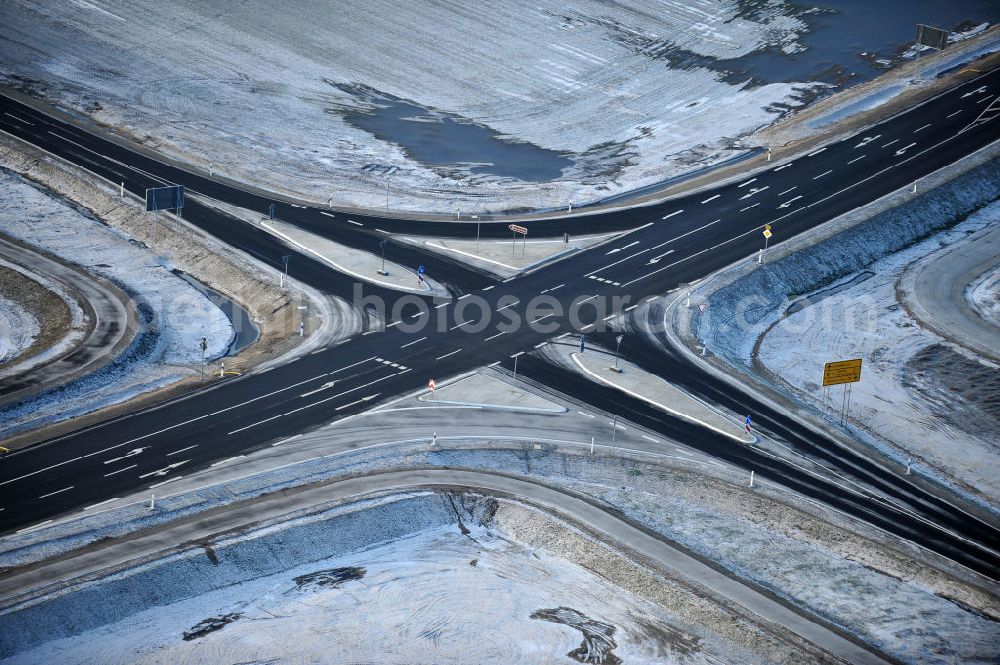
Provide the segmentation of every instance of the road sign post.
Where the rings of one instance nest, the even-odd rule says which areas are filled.
[[[388,240],[383,238],[379,243],[381,249],[382,257],[382,266],[378,273],[384,276],[388,276],[388,272],[386,269],[385,247]]]
[[[762,263],[764,253],[766,250],[768,245],[769,239],[772,236],[771,227],[769,224],[767,226],[766,224],[762,233],[765,239],[765,243],[758,256],[758,263]]]
[[[518,233],[522,233],[524,240],[525,245],[526,243],[526,235],[528,231],[527,228],[516,224],[509,224],[508,227],[513,233],[512,242],[512,254],[515,250],[516,246],[516,237]],[[522,246],[522,256],[524,253],[524,243]]]
[[[848,416],[851,396],[851,385],[861,379],[862,359],[858,358],[849,360],[829,362],[824,364],[823,383],[824,388],[834,385],[844,385],[844,389],[840,417],[842,425]]]

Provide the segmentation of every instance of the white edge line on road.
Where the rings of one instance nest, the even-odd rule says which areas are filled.
[[[246,455],[240,455],[228,458],[227,458],[211,464],[209,468],[213,468],[235,460],[244,458]]]
[[[581,370],[604,384],[614,388],[643,401],[680,418],[704,427],[724,436],[745,444],[746,440],[688,415],[670,408],[638,393],[636,393],[610,381],[586,368],[580,361],[577,353],[572,353],[571,357]]]
[[[38,497],[39,499],[43,499],[72,489],[76,486],[70,486]]]
[[[172,482],[174,482],[183,478],[183,476],[176,476],[169,479],[149,486],[149,489],[154,489]]]
[[[293,436],[280,440],[270,445],[274,447],[290,442],[299,438],[303,435],[298,434]]]
[[[90,505],[83,508],[83,511],[87,511],[104,505],[116,501],[120,499],[116,497],[111,498],[95,504]]]
[[[129,466],[113,471],[104,475],[104,477],[109,477],[117,474],[137,467],[137,463]]]
[[[794,162],[790,162],[789,163],[779,166],[772,170],[776,172],[791,166]]]

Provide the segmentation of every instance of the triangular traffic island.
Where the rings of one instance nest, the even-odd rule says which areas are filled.
[[[485,373],[477,373],[449,382],[439,382],[433,392],[429,391],[419,396],[418,400],[426,404],[470,406],[495,409],[536,413],[565,413],[568,409],[525,389],[523,385],[512,383],[508,377],[500,377]]]

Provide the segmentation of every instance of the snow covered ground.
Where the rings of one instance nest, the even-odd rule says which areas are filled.
[[[320,0],[305,0],[276,9],[272,2],[160,2],[117,0],[72,3],[32,0],[13,0],[0,5],[0,36],[21,46],[0,52],[0,80],[108,125],[122,128],[147,146],[225,176],[340,205],[445,212],[560,207],[592,201],[653,184],[742,153],[741,139],[816,96],[842,74],[837,66],[859,69],[860,54],[829,38],[858,8],[820,9],[786,2],[742,3],[727,1],[603,3],[596,0],[519,0],[464,9],[444,0],[421,0],[401,5],[391,0],[349,0],[332,9]],[[939,17],[948,22],[991,14],[974,4]],[[913,38],[908,20],[904,36],[895,30],[896,47]],[[805,44],[812,37],[822,40],[810,49]],[[879,40],[865,33],[862,42]]]
[[[18,176],[0,169],[0,189],[5,193],[0,202],[0,231],[92,271],[114,282],[133,298],[142,318],[143,328],[130,349],[99,372],[0,411],[0,436],[89,412],[110,404],[121,402],[141,393],[170,384],[194,373],[189,367],[201,361],[200,338],[206,336],[208,344],[205,356],[209,360],[225,354],[234,335],[230,322],[224,313],[204,296],[170,271],[171,266],[137,242],[62,201],[49,196]]]
[[[970,285],[965,294],[967,300],[974,310],[985,320],[1000,328],[1000,266],[993,270],[989,271],[978,278]]]
[[[964,231],[996,223],[998,211],[996,204],[974,214],[979,208],[997,200],[1000,164],[990,148],[977,155],[972,163],[954,165],[927,180],[928,193],[914,197],[901,191],[867,209],[852,212],[821,230],[819,237],[805,236],[777,248],[770,261],[741,263],[696,286],[691,296],[694,301],[710,303],[704,314],[692,309],[691,328],[698,344],[705,342],[717,362],[791,398],[814,415],[840,427],[836,389],[830,392],[831,402],[822,403],[821,374],[825,361],[861,357],[865,360],[861,383],[854,386],[847,428],[851,438],[877,449],[903,469],[911,457],[918,473],[965,495],[969,499],[994,510],[1000,507],[1000,485],[990,473],[1000,453],[1000,415],[996,411],[997,369],[971,357],[935,336],[920,331],[915,322],[906,319],[895,302],[893,280],[879,287],[879,274],[902,270],[897,261],[914,260],[921,250],[911,247],[929,238],[922,251],[964,237]],[[772,328],[787,317],[786,327],[772,333]],[[968,223],[952,228],[968,216]]]
[[[907,663],[995,662],[1000,636],[996,598],[928,565],[918,548],[884,547],[884,533],[794,499],[789,492],[764,480],[748,491],[744,476],[719,465],[701,465],[681,455],[590,457],[583,445],[572,452],[552,448],[531,453],[531,443],[441,443],[431,448],[423,441],[385,448],[355,450],[298,464],[195,493],[162,499],[155,515],[143,504],[85,518],[77,524],[14,535],[2,539],[4,566],[26,561],[16,547],[34,541],[51,555],[60,551],[74,529],[91,539],[156,524],[197,508],[203,510],[285,486],[393,468],[448,467],[492,470],[520,475],[585,494],[614,507],[739,576],[750,578]],[[209,565],[199,551],[189,559],[196,568],[182,575],[160,576],[154,570],[130,582],[142,600],[151,595],[171,603],[188,593],[239,582],[248,567],[264,578],[285,567],[310,572],[331,567],[370,566],[371,555],[347,553],[417,529],[437,527],[435,507],[424,505],[396,519],[364,518],[347,534],[322,526],[314,536],[282,540],[308,552],[312,559],[339,555],[327,563],[301,567],[284,548],[272,556],[267,549],[242,549],[226,555],[220,542],[212,545],[221,566]],[[43,634],[65,620],[84,634],[39,648],[37,658],[54,657],[64,647],[68,653],[94,656],[103,643],[137,658],[143,654],[129,651],[132,630],[169,649],[183,649],[181,634],[205,618],[242,611],[243,603],[252,608],[249,617],[259,617],[256,592],[270,600],[291,589],[291,573],[208,597],[211,602],[186,605],[197,610],[164,609],[135,615],[111,631],[78,623],[80,600],[67,607],[53,606],[38,609],[47,622]],[[424,567],[422,575],[450,588],[453,572],[482,556],[486,537],[476,532],[476,551],[435,561],[438,578]],[[687,621],[739,643],[740,626],[730,632],[686,601],[667,605],[677,616],[670,624]],[[569,543],[542,537],[536,542],[533,567],[553,561],[541,552],[573,552]],[[222,628],[212,644],[244,648],[251,638],[241,631],[230,641],[224,634],[240,622]],[[126,585],[114,587],[122,609],[115,620],[138,609],[126,602]],[[360,604],[373,600],[365,589],[350,589],[351,597]],[[607,620],[611,615],[578,606],[574,608],[593,618]],[[476,592],[456,577],[459,595]],[[550,571],[554,579],[567,581],[571,572]],[[450,541],[437,540],[441,552],[454,551]],[[421,554],[402,557],[425,563],[429,547]],[[736,651],[726,651],[722,661],[740,660]],[[385,615],[378,611],[366,616],[376,625]],[[117,662],[111,651],[101,654],[101,662]],[[97,599],[110,590],[99,586],[91,591]],[[439,600],[445,608],[458,601]],[[510,577],[512,590],[521,580]]]
[[[55,625],[74,634],[20,652],[3,662],[34,663],[54,659],[61,663],[377,662],[382,663],[571,663],[570,653],[582,648],[578,662],[601,663],[759,662],[755,654],[620,587],[569,560],[524,545],[491,519],[496,503],[476,497],[424,493],[365,503],[360,514],[338,510],[274,527],[149,564],[79,588],[11,618],[3,642],[5,656],[20,638],[28,645]],[[60,625],[98,598],[114,594],[116,607],[98,609],[73,627]],[[44,612],[49,626],[27,627],[37,612]]]
[[[0,365],[9,362],[27,350],[38,336],[40,329],[37,319],[16,302],[0,296]]]
[[[790,314],[767,332],[759,343],[757,357],[763,368],[792,386],[798,396],[834,413],[841,407],[841,389],[832,389],[825,405],[820,387],[823,361],[859,357],[863,359],[863,380],[851,386],[851,419],[896,448],[896,456],[913,457],[921,473],[928,468],[962,486],[966,491],[986,498],[995,508],[1000,506],[1000,479],[994,471],[1000,464],[1000,412],[992,401],[1000,387],[1000,368],[921,328],[899,305],[895,285],[906,266],[942,245],[961,241],[966,235],[1000,222],[1000,202],[995,202],[953,228],[871,264],[865,272],[848,275],[820,291],[805,295],[812,303]]]

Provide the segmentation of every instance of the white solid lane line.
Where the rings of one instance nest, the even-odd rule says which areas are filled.
[[[813,180],[815,180],[825,176],[832,172],[832,169],[813,177]]]
[[[721,197],[721,194],[717,194],[709,198],[702,201],[701,202],[703,205]]]
[[[852,164],[866,157],[866,155],[862,155],[846,163],[849,165]]]
[[[369,401],[375,398],[382,393],[375,393],[375,394],[365,397],[350,403],[335,408],[334,411],[340,411],[351,407],[361,403]]]
[[[661,219],[665,220],[674,216],[683,213],[683,208],[682,210],[678,210],[674,212],[663,217]]]
[[[5,112],[4,114],[22,123],[26,124],[32,127],[34,123],[32,123],[15,115],[8,112]]]
[[[403,345],[402,344],[400,348],[405,348],[416,344],[426,340],[426,339],[428,339],[426,336]]]
[[[746,207],[741,209],[740,212],[743,212],[751,209],[760,205],[760,203],[758,202]]]
[[[122,472],[131,469],[135,468],[139,465],[134,464],[129,466],[119,469],[104,475],[104,477],[108,477]]]
[[[240,455],[228,458],[227,458],[214,463],[210,465],[210,468],[218,466],[245,457],[244,455]]]
[[[299,434],[293,436],[280,440],[270,445],[274,447],[290,442],[299,438],[303,435]]]
[[[70,486],[38,497],[40,499],[46,498],[72,489],[76,486]]]
[[[794,163],[790,162],[789,163],[779,166],[772,170],[776,172],[789,167]]]
[[[197,444],[190,446],[177,450],[171,452],[166,454],[166,456],[170,456],[181,453],[194,448],[198,446],[198,444]]]
[[[807,156],[811,157],[817,155],[821,153],[827,149],[828,148],[824,147],[813,152],[808,154]]]
[[[751,179],[746,181],[738,185],[738,188],[741,188],[754,182],[757,181],[757,178],[753,178]]]
[[[976,104],[979,104],[993,98],[993,97],[994,96],[991,95],[984,97],[976,101]]]
[[[932,123],[928,123],[921,127],[916,129],[913,133],[917,133],[928,127],[930,127]]]
[[[946,118],[950,118],[962,112],[962,109],[960,109],[946,116]]]
[[[25,478],[32,476],[57,467],[82,459],[80,456],[52,465],[6,481],[0,482],[0,486]]]
[[[792,191],[798,188],[796,187],[798,186],[794,186],[778,194],[779,197],[791,192]]]
[[[84,507],[82,511],[87,511],[107,504],[116,501],[120,498],[115,497]]]
[[[278,414],[271,417],[254,423],[250,425],[246,426],[230,432],[228,432],[228,435],[232,435],[252,428],[258,425],[274,420],[283,416],[285,414]]]
[[[460,352],[462,350],[461,348],[454,351],[438,357],[437,356],[436,360],[440,360],[456,354]]]

